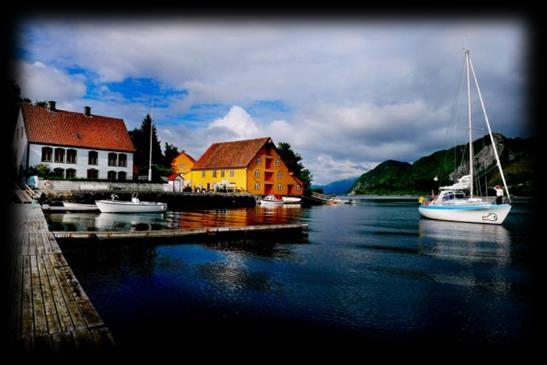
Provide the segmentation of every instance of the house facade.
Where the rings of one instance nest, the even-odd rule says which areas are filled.
[[[290,171],[280,155],[271,138],[267,137],[256,139],[219,143],[212,144],[194,165],[191,172],[191,179],[193,187],[211,190],[218,184],[232,186],[237,190],[259,195],[275,194],[289,196],[298,196],[303,194],[303,183]]]
[[[29,104],[22,105],[16,126],[13,142],[13,148],[14,164],[19,174],[26,175],[31,168],[35,168],[40,165],[47,167],[51,174],[63,179],[78,179],[119,181],[132,180],[133,176],[133,154],[135,150],[123,120],[118,118],[93,115],[89,107],[85,107],[83,113],[73,112],[56,109],[54,102],[49,102],[48,108]]]
[[[180,174],[187,183],[191,182],[191,171],[195,163],[195,159],[184,151],[182,151],[179,155],[172,160],[171,165],[171,171],[176,174]]]

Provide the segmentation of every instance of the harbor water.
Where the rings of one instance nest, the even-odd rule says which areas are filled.
[[[529,201],[516,202],[504,225],[487,225],[433,221],[420,218],[415,200],[362,199],[358,204],[309,207],[264,207],[212,210],[194,210],[154,215],[130,215],[90,213],[52,213],[46,215],[51,230],[112,230],[188,228],[276,223],[309,223],[309,236],[303,241],[252,241],[218,242],[131,243],[59,241],[65,256],[90,299],[110,329],[122,351],[157,351],[220,341],[234,343],[305,340],[350,341],[366,344],[423,344],[432,341],[446,345],[515,349],[527,346],[537,339],[536,276],[534,254],[538,244],[533,232],[533,207]]]

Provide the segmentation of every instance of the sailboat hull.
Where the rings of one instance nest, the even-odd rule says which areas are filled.
[[[475,205],[468,205],[464,206],[460,205],[421,205],[419,208],[419,213],[424,217],[437,220],[487,224],[502,224],[509,213],[511,209],[511,205],[507,204],[502,204],[498,205],[494,204],[479,204]]]

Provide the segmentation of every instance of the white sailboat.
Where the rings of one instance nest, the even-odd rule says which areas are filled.
[[[492,132],[475,72],[470,56],[469,50],[465,50],[465,54],[467,81],[468,123],[469,151],[469,174],[461,177],[454,185],[440,187],[440,193],[435,200],[421,204],[419,208],[419,213],[424,217],[437,220],[492,224],[502,224],[512,208],[510,204],[498,204],[486,201],[474,196],[474,189],[473,178],[474,174],[473,167],[472,121],[471,118],[471,86],[470,75],[472,74],[477,91],[495,156],[496,161],[503,183],[503,187],[506,193],[509,203],[511,202],[510,196]],[[464,194],[468,189],[469,195]]]

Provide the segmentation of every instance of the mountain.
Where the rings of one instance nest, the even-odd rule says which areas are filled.
[[[442,150],[421,158],[412,163],[390,160],[383,162],[357,179],[351,188],[351,194],[387,195],[419,195],[430,194],[432,190],[437,190],[439,186],[450,185],[469,170],[469,165],[466,157],[468,153],[468,145],[459,145],[447,150]],[[496,145],[509,189],[511,194],[523,196],[532,196],[536,186],[536,171],[535,166],[538,137],[520,138],[507,138],[500,134],[494,134]],[[484,192],[486,185],[490,188],[501,182],[489,136],[487,135],[473,142],[476,181],[480,190]],[[438,177],[438,182],[434,181],[434,177]],[[491,194],[492,190],[487,191]]]
[[[355,182],[360,176],[356,176],[345,179],[335,181],[325,185],[315,185],[311,187],[314,189],[322,189],[325,194],[344,194],[348,192],[352,187]]]

